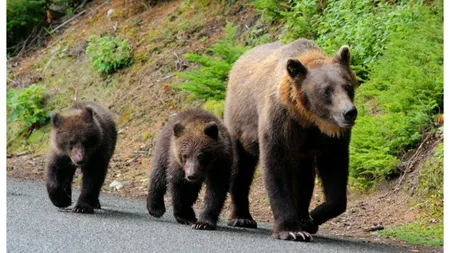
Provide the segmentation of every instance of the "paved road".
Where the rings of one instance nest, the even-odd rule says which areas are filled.
[[[101,195],[102,210],[93,215],[74,214],[68,209],[59,209],[53,206],[47,197],[44,185],[40,182],[32,181],[22,181],[15,179],[7,178],[7,246],[8,252],[150,252],[279,252],[399,252],[405,249],[394,248],[360,242],[343,240],[334,238],[315,236],[313,243],[291,242],[275,240],[270,237],[270,224],[262,224],[262,228],[255,230],[230,228],[221,223],[217,231],[196,231],[187,226],[177,224],[169,210],[161,219],[150,218],[147,214],[144,202],[105,195]],[[80,193],[76,190],[74,198]]]

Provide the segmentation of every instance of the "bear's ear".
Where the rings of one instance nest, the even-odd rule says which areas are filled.
[[[92,108],[88,107],[87,107],[83,110],[82,115],[82,117],[88,122],[94,121],[93,120],[93,112]]]
[[[211,121],[206,126],[204,130],[204,133],[208,136],[216,140],[217,140],[219,131],[218,127],[216,123],[217,122]]]
[[[287,69],[288,73],[291,78],[302,77],[306,76],[307,72],[307,68],[299,61],[295,59],[289,59],[287,62]]]
[[[350,51],[349,46],[345,45],[343,45],[339,50],[336,55],[335,58],[337,62],[345,66],[350,67]]]
[[[56,112],[52,112],[51,118],[52,126],[56,128],[60,126],[63,120],[63,118],[60,114]]]
[[[178,138],[179,137],[180,137],[184,129],[184,127],[180,122],[176,122],[174,126],[173,125],[173,130],[174,136]]]

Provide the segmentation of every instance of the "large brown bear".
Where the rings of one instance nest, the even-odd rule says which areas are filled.
[[[234,167],[235,152],[233,143],[229,134],[223,123],[215,116],[205,110],[187,110],[176,115],[162,128],[157,139],[153,157],[150,178],[150,184],[147,201],[147,207],[149,214],[155,217],[161,217],[165,212],[164,197],[168,185],[171,192],[174,215],[177,221],[182,224],[192,224],[194,229],[211,230],[216,229],[216,224],[225,201],[229,187],[231,174]],[[206,194],[204,200],[204,209],[198,221],[192,207],[197,198],[204,181],[206,185]]]
[[[225,124],[236,142],[238,159],[237,172],[232,179],[231,194],[234,207],[229,222],[230,226],[256,227],[256,222],[250,216],[248,194],[256,165],[259,159],[262,168],[265,184],[274,218],[273,237],[285,240],[311,241],[313,237],[308,233],[315,233],[319,225],[346,211],[346,189],[348,176],[350,132],[358,113],[353,103],[354,89],[357,84],[355,76],[350,69],[350,54],[348,46],[342,46],[334,57],[329,57],[316,45],[311,41],[300,39],[286,45],[279,43],[272,43],[256,47],[243,55],[235,64],[230,73],[226,99],[224,118]],[[316,208],[309,214],[308,210],[313,190],[316,168],[323,185],[327,201]]]
[[[68,110],[62,113],[53,112],[51,120],[53,127],[51,135],[50,146],[51,151],[48,158],[47,169],[47,182],[46,184],[49,197],[53,204],[58,207],[66,207],[71,205],[72,182],[75,171],[77,167],[81,168],[83,174],[81,192],[75,207],[71,210],[76,213],[93,213],[95,208],[100,210],[99,194],[106,175],[109,162],[114,152],[117,138],[117,133],[112,114],[104,107],[95,103],[89,102],[87,103],[76,103]]]

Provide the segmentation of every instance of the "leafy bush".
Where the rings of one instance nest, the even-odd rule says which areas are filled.
[[[443,217],[444,201],[443,195],[444,191],[443,187],[444,171],[444,146],[442,142],[441,144],[436,147],[434,155],[432,158],[426,161],[422,168],[420,168],[419,182],[419,186],[416,192],[418,199],[418,205],[424,213],[428,216],[434,217],[440,219]]]
[[[209,50],[212,56],[189,53],[184,55],[187,60],[193,62],[200,64],[200,67],[191,71],[183,72],[179,72],[174,75],[178,76],[188,81],[181,83],[171,84],[175,87],[186,91],[191,94],[193,99],[204,100],[210,99],[217,100],[223,100],[225,97],[226,86],[229,72],[233,64],[248,48],[240,45],[235,42],[234,37],[236,33],[236,28],[230,23],[228,23],[225,28],[226,32],[226,37],[214,44],[210,50]]]
[[[286,1],[268,0],[256,0],[251,3],[254,6],[262,12],[265,18],[274,21],[280,21],[285,22],[281,36],[281,40],[285,42],[289,42],[301,37],[310,39],[314,39],[316,37],[318,18],[318,12],[315,0],[290,0]]]
[[[387,44],[383,56],[369,65],[371,70],[368,81],[357,90],[356,103],[359,108],[359,117],[352,133],[350,174],[357,184],[365,187],[390,174],[395,170],[399,162],[397,156],[404,150],[414,148],[420,140],[423,128],[431,123],[433,112],[443,106],[443,36],[442,11],[437,8],[421,7],[412,17],[412,21],[399,30],[392,33]]]
[[[9,48],[13,46],[23,40],[27,38],[32,31],[33,28],[44,23],[45,19],[45,0],[7,0],[7,47]]]
[[[284,23],[281,40],[287,42],[301,37],[314,40],[328,53],[333,54],[344,44],[350,45],[352,52],[352,61],[353,69],[361,80],[365,80],[369,71],[368,65],[381,55],[385,47],[389,34],[397,29],[402,29],[398,26],[410,21],[412,13],[412,4],[404,3],[393,5],[383,1],[375,3],[370,0],[357,1],[349,0],[328,1],[327,5],[321,6],[313,0],[287,0],[283,1],[263,0],[257,0],[252,3],[272,20]]]
[[[133,60],[132,49],[129,44],[127,40],[123,40],[119,37],[103,36],[90,36],[88,46],[86,50],[86,53],[91,62],[92,65],[95,70],[102,73],[108,74],[112,73],[121,68],[126,67],[131,65]]]
[[[209,100],[203,105],[203,109],[204,109],[211,112],[220,118],[224,118],[223,117],[225,102],[224,100]]]
[[[11,89],[7,90],[7,108],[8,116],[7,114],[8,123],[19,121],[25,129],[30,130],[36,128],[45,124],[49,121],[50,117],[50,112],[44,105],[46,94],[44,90],[41,86],[32,85],[27,88],[21,90]]]

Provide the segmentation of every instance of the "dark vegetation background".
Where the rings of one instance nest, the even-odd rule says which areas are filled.
[[[166,1],[139,0],[135,1],[19,0],[7,0],[8,75],[7,79],[8,135],[8,152],[12,158],[24,153],[42,157],[47,148],[50,112],[68,107],[74,100],[94,100],[106,104],[118,116],[117,120],[122,135],[112,167],[111,180],[118,179],[130,182],[128,188],[145,192],[153,138],[169,115],[188,107],[203,107],[222,117],[228,72],[235,61],[247,50],[257,45],[278,40],[287,43],[298,38],[307,38],[315,41],[330,55],[335,53],[341,45],[348,44],[352,52],[352,66],[361,84],[356,93],[356,103],[359,109],[359,115],[353,131],[351,144],[350,191],[369,195],[386,188],[396,195],[400,192],[408,192],[408,207],[418,211],[417,221],[384,230],[382,234],[414,243],[442,245],[443,175],[443,1],[393,0],[294,0],[210,1],[206,0]],[[263,192],[255,205],[269,206]],[[42,169],[34,172],[42,178]],[[418,231],[429,231],[425,236]]]

